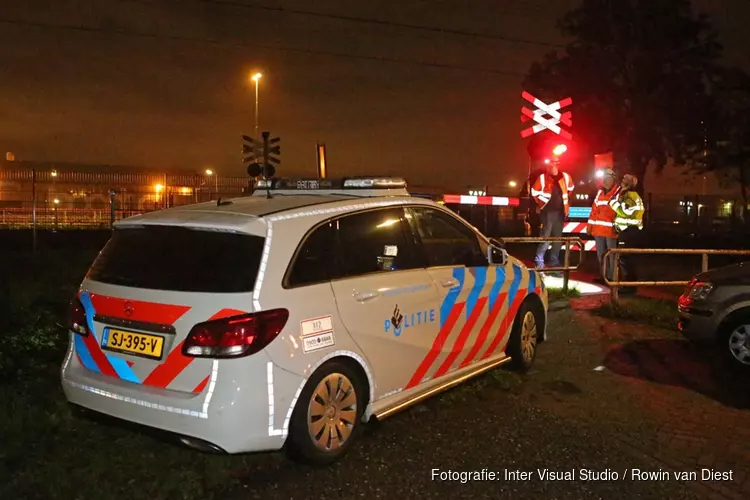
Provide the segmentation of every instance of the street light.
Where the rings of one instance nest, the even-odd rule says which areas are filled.
[[[206,169],[204,173],[208,176],[214,176],[215,184],[215,190],[218,196],[218,175],[215,175],[215,172],[211,169]],[[209,190],[209,199],[210,197],[210,188]]]
[[[51,189],[48,185],[47,192],[47,200],[49,199],[51,192],[51,191],[55,190],[56,186],[56,180],[58,173],[55,169],[50,172],[52,179],[52,185]]]
[[[155,187],[156,196],[154,197],[156,198],[155,203],[157,204],[161,204],[163,205],[162,195],[161,194],[164,189],[164,185],[160,184],[156,184]]]
[[[517,184],[516,182],[511,180],[512,181],[509,181],[508,185],[510,186],[508,187],[514,188],[518,185]]]
[[[259,82],[263,75],[260,73],[255,73],[250,79],[255,82],[255,138],[259,140]]]
[[[57,230],[58,226],[58,215],[57,206],[61,202],[56,197],[53,201],[53,202],[55,206],[53,207],[54,217],[55,230]]]

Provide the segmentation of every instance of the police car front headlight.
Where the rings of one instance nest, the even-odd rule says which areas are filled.
[[[708,283],[698,282],[691,288],[688,295],[690,299],[697,300],[706,300],[714,288],[714,284]]]

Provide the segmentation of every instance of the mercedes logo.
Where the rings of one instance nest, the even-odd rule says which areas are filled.
[[[131,317],[133,313],[133,308],[131,302],[127,301],[126,301],[124,305],[124,312],[127,317]]]

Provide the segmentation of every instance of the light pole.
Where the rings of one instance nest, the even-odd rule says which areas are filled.
[[[155,205],[157,206],[162,205],[162,209],[163,207],[163,200],[162,196],[163,196],[164,185],[160,184],[156,184],[155,189],[157,200]]]
[[[211,169],[207,169],[206,168],[205,173],[208,177],[214,176],[215,186],[215,190],[218,197],[218,175],[215,175],[215,172]],[[209,187],[209,199],[211,199],[211,195],[210,186]]]
[[[53,206],[54,214],[54,220],[55,230],[59,229],[58,228],[58,206],[60,202],[56,197],[53,201],[54,207]]]
[[[49,199],[51,194],[54,195],[56,186],[56,181],[58,174],[56,170],[52,170],[50,174],[52,179],[52,186],[50,189],[48,186],[47,196],[48,201]]]
[[[255,138],[258,139],[260,138],[259,133],[259,82],[262,77],[262,73],[255,73],[250,79],[255,82]]]

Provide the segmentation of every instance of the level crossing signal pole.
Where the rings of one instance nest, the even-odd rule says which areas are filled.
[[[242,159],[243,163],[247,164],[247,173],[253,180],[253,191],[255,186],[255,180],[261,176],[266,179],[274,177],[276,170],[274,164],[278,165],[282,162],[279,158],[281,152],[280,145],[280,137],[271,137],[269,131],[263,131],[260,139],[252,138],[246,135],[242,136],[244,142]]]

